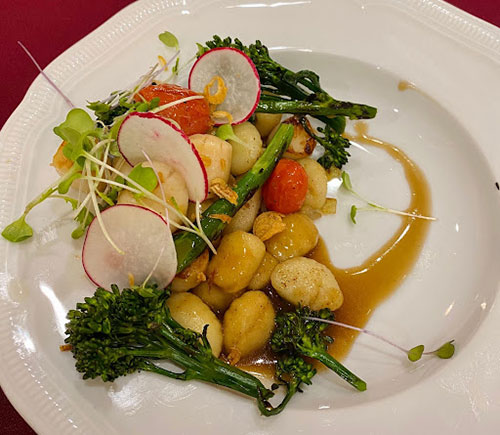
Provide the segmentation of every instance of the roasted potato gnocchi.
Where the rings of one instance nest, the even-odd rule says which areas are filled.
[[[259,238],[254,235],[238,230],[223,237],[217,252],[213,257],[208,265],[207,274],[209,281],[218,286],[225,291],[231,293],[237,292],[245,288],[251,280],[262,261],[264,257],[266,249],[264,244]]]
[[[239,175],[248,171],[258,159],[262,151],[262,140],[258,130],[254,125],[248,122],[233,126],[234,133],[240,141],[228,140],[232,147],[232,154],[231,173],[234,175]]]
[[[195,261],[175,277],[171,284],[172,291],[177,292],[183,292],[192,289],[202,282],[206,281],[206,277],[205,273],[208,265],[209,257],[208,250],[205,250]]]
[[[307,173],[308,181],[308,187],[306,196],[303,207],[308,207],[319,210],[324,206],[326,200],[327,188],[327,182],[328,182],[326,173],[322,166],[316,161],[310,158],[306,158],[298,161]]]
[[[285,261],[277,265],[274,269],[271,275],[271,280],[273,287],[282,298],[295,305],[308,306],[314,310],[319,310],[323,308],[328,308],[332,310],[338,309],[343,304],[343,295],[333,273],[325,266],[315,260],[303,257],[297,257]]]
[[[224,312],[228,308],[232,301],[240,295],[240,292],[234,293],[229,293],[223,290],[219,287],[214,284],[205,281],[198,285],[192,292],[204,301],[210,308],[216,312]]]
[[[224,349],[231,364],[235,364],[243,357],[249,355],[263,347],[269,339],[274,327],[274,320],[275,314],[273,306],[270,300],[263,292],[257,291],[249,291],[233,301],[224,316],[223,324],[224,334]]]
[[[190,293],[175,293],[166,302],[173,318],[184,327],[194,330],[195,332],[202,333],[205,325],[208,325],[207,334],[207,338],[210,344],[214,356],[218,357],[221,351],[223,342],[222,327],[220,322],[211,310],[208,305],[203,302],[198,296]]]
[[[291,258],[305,255],[315,247],[318,241],[318,231],[312,220],[302,213],[294,213],[284,217],[283,222],[285,225],[285,229],[272,237],[264,243],[268,252],[281,262]]]
[[[248,285],[248,289],[254,290],[258,290],[262,289],[267,286],[270,282],[270,278],[273,271],[278,262],[273,256],[266,252],[264,257],[261,263],[253,277]]]

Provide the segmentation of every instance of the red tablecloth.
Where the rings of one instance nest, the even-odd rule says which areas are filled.
[[[20,102],[30,84],[38,74],[16,43],[19,39],[35,54],[40,65],[44,67],[65,50],[101,24],[118,11],[133,1],[131,0],[17,0],[15,1],[4,1],[1,8],[0,45],[0,52],[3,58],[0,64],[0,75],[4,88],[0,110],[0,127],[4,124],[12,112]],[[34,433],[14,409],[0,390],[0,433],[4,435],[25,435]],[[448,2],[500,27],[500,0],[450,0]]]

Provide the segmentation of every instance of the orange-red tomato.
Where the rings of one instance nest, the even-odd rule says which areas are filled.
[[[181,128],[188,136],[199,133],[202,134],[206,133],[212,128],[212,121],[210,115],[210,108],[207,100],[204,98],[185,102],[163,110],[157,113],[158,115],[175,120],[179,124]],[[160,99],[159,104],[160,106],[189,96],[200,95],[189,89],[183,88],[177,85],[169,84],[159,84],[157,85],[152,85],[142,89],[138,92],[143,98],[149,101],[156,97]],[[136,101],[141,101],[140,97],[136,96]]]
[[[294,160],[285,159],[281,159],[276,166],[271,175],[264,185],[262,191],[264,202],[268,210],[270,210],[285,214],[296,212],[302,207],[307,193],[308,183],[308,179],[307,174],[302,166]]]

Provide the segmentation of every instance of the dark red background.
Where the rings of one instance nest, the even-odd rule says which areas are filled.
[[[12,112],[20,102],[29,86],[39,73],[18,46],[16,41],[20,40],[35,54],[38,61],[43,68],[61,53],[101,24],[132,1],[127,0],[16,0],[2,2],[0,26],[0,51],[2,58],[0,65],[0,78],[4,89],[0,106],[0,127],[4,124]],[[0,433],[4,435],[25,435],[34,433],[9,403],[4,394],[0,390]],[[452,0],[448,2],[500,27],[500,0]]]

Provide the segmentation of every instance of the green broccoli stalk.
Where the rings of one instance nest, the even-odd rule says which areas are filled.
[[[281,355],[277,361],[275,369],[276,370],[275,377],[281,383],[286,386],[287,390],[285,396],[280,405],[274,408],[270,407],[265,407],[259,403],[259,408],[262,414],[266,416],[276,415],[283,410],[293,396],[298,392],[303,392],[300,388],[301,384],[311,385],[311,379],[316,373],[316,369],[309,363],[305,361],[302,357],[293,355]],[[279,384],[274,384],[273,387],[278,388]]]
[[[360,391],[366,390],[366,383],[340,363],[327,352],[327,347],[329,343],[334,342],[332,338],[324,333],[325,329],[328,327],[326,323],[310,320],[307,317],[314,317],[327,320],[333,320],[334,316],[332,311],[328,309],[323,309],[316,312],[307,307],[298,307],[296,311],[278,314],[276,318],[276,328],[271,339],[271,349],[279,355],[277,356],[309,357],[318,360]]]
[[[288,113],[309,115],[314,117],[325,124],[325,134],[320,142],[325,148],[324,158],[319,162],[328,169],[333,164],[340,169],[350,155],[345,150],[347,145],[336,136],[329,131],[336,132],[338,136],[343,133],[345,126],[345,117],[352,119],[369,119],[376,116],[377,109],[367,105],[336,100],[321,87],[319,77],[315,72],[308,70],[293,72],[271,58],[268,48],[259,41],[246,47],[239,39],[223,38],[215,35],[211,41],[207,41],[204,46],[199,43],[197,56],[201,56],[204,52],[217,47],[231,47],[239,49],[249,56],[255,65],[260,77],[262,94],[256,111],[268,113]]]
[[[113,381],[117,378],[138,371],[149,371],[179,380],[200,380],[232,389],[257,400],[259,409],[266,410],[266,415],[272,415],[281,411],[287,404],[280,404],[277,411],[266,401],[275,394],[268,389],[255,377],[214,357],[206,335],[206,328],[201,335],[183,327],[173,319],[165,303],[170,293],[153,287],[124,289],[120,292],[117,286],[112,286],[111,292],[98,288],[93,296],[85,298],[85,302],[77,304],[76,309],[69,311],[65,342],[69,345],[75,359],[77,372],[83,373],[83,379],[100,377],[104,381]],[[177,372],[165,369],[155,363],[159,360],[167,360],[180,367],[183,371]]]

